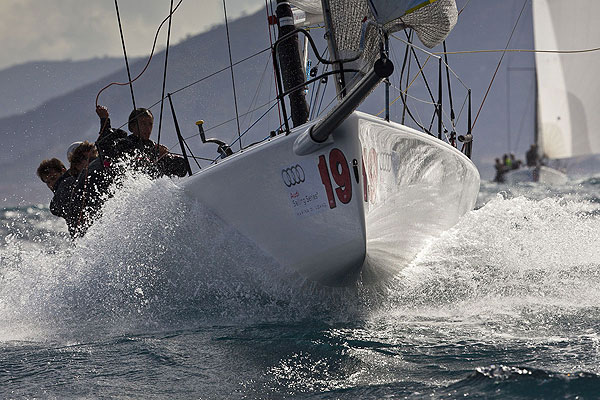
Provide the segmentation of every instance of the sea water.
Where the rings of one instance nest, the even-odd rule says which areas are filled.
[[[537,184],[506,186],[483,182],[476,209],[466,214],[452,230],[431,238],[411,264],[398,267],[398,274],[384,283],[332,289],[319,287],[281,269],[199,204],[191,204],[171,180],[128,180],[121,192],[107,203],[103,216],[75,246],[68,239],[64,223],[50,214],[46,206],[6,208],[0,214],[0,398],[196,398],[200,399],[309,398],[313,399],[452,398],[574,398],[587,399],[600,398],[600,178],[587,177],[556,188]]]

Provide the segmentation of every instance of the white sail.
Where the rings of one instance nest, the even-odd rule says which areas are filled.
[[[541,53],[535,54],[538,88],[538,143],[541,153],[550,158],[563,158],[600,153],[600,113],[598,109],[600,102],[600,79],[599,74],[600,52],[571,54]],[[600,25],[597,20],[600,10],[600,0],[578,0],[574,1],[554,0],[533,0],[534,37],[536,50],[574,50],[600,47]]]

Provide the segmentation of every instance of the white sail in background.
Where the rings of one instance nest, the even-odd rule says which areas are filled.
[[[541,153],[550,158],[563,158],[600,153],[600,64],[600,52],[590,52],[573,54],[535,53],[538,89],[538,142]],[[600,25],[597,20],[600,13],[600,0],[578,0],[574,1],[556,0],[533,0],[534,37],[536,50],[571,50],[595,48],[600,47]]]

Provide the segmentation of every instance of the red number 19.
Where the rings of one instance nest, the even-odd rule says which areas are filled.
[[[333,192],[332,183],[329,174],[329,170],[331,171],[331,175],[337,186],[335,189],[335,193],[341,203],[346,204],[350,202],[352,198],[352,182],[349,167],[345,156],[341,150],[334,148],[329,152],[329,169],[324,155],[319,156],[319,161],[318,166],[322,182],[325,187],[329,205],[332,209],[336,207],[336,203]]]

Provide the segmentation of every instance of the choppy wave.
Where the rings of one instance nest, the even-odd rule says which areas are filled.
[[[89,339],[96,350],[107,354],[107,348],[121,348],[144,360],[148,339],[159,348],[184,340],[196,340],[210,347],[196,350],[202,358],[235,350],[239,368],[221,365],[215,380],[229,380],[228,370],[244,376],[243,393],[301,394],[316,398],[355,397],[462,397],[468,393],[487,398],[593,397],[599,386],[600,320],[600,204],[595,177],[556,187],[537,185],[505,186],[483,183],[477,209],[465,215],[453,229],[431,239],[409,266],[397,266],[400,272],[385,284],[332,289],[316,286],[279,267],[252,244],[201,205],[191,202],[171,179],[150,180],[140,177],[126,180],[122,190],[106,204],[103,216],[77,243],[70,243],[64,223],[51,216],[46,207],[36,206],[1,210],[0,224],[4,239],[0,246],[0,343],[14,343],[56,341],[65,346]],[[30,347],[16,345],[13,353],[15,366]],[[219,393],[219,385],[207,387],[210,393]],[[268,361],[257,367],[257,354]],[[206,342],[217,330],[219,340]],[[41,344],[40,361],[47,349]],[[156,350],[170,357],[168,349]],[[111,366],[108,353],[104,362]]]
[[[0,321],[19,324],[17,331],[49,335],[55,328],[57,336],[73,330],[74,325],[89,331],[114,329],[124,331],[137,327],[169,327],[189,321],[232,322],[280,319],[298,320],[313,315],[345,315],[360,312],[362,303],[360,288],[328,290],[310,283],[291,272],[284,271],[252,244],[198,203],[194,203],[169,179],[149,180],[141,175],[127,180],[116,196],[106,203],[102,216],[89,230],[85,236],[74,243],[69,242],[64,223],[50,216],[46,208],[33,207],[25,209],[3,210],[3,229],[10,232],[0,250],[2,259],[0,297]],[[14,331],[3,333],[10,338]],[[22,329],[25,323],[31,329]]]
[[[499,365],[491,365],[491,366],[479,368],[468,377],[448,387],[438,394],[454,397],[467,397],[473,393],[485,393],[485,398],[494,399],[546,399],[550,398],[579,399],[597,398],[600,388],[600,376],[591,373],[583,372],[561,373],[527,367],[519,367]]]

